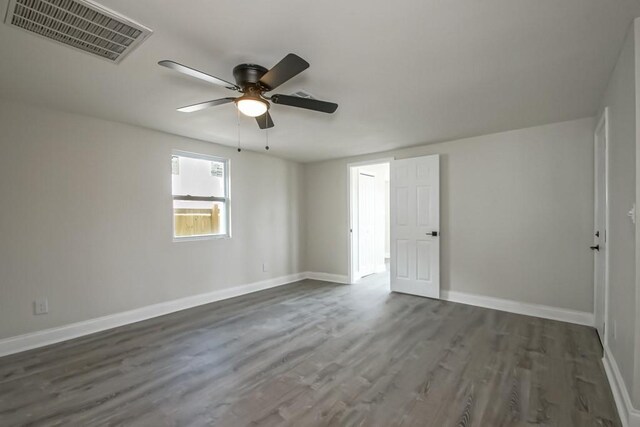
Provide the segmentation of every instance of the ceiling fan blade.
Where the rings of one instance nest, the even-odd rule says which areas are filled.
[[[158,62],[158,64],[165,67],[196,78],[218,85],[225,87],[232,90],[238,90],[239,88],[237,85],[202,72],[178,63],[170,60],[165,60]]]
[[[229,98],[224,98],[218,99],[196,104],[183,107],[177,109],[177,111],[184,112],[188,113],[202,110],[211,107],[228,103],[232,102],[236,99],[232,97],[227,97]]]
[[[256,120],[260,129],[265,129],[274,127],[274,124],[272,119],[268,111],[264,114],[256,117]]]
[[[319,100],[294,96],[274,94],[270,99],[273,103],[307,109],[327,113],[333,113],[338,109],[338,104]]]
[[[309,67],[309,63],[295,54],[290,53],[277,64],[261,77],[260,82],[270,90],[274,89],[290,79],[303,71]]]

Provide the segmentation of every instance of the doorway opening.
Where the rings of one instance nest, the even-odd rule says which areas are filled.
[[[390,159],[348,164],[349,182],[349,283],[356,283],[366,278],[367,282],[385,280],[388,284],[390,251]]]

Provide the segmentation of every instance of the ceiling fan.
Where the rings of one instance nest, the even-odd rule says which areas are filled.
[[[309,98],[278,94],[268,96],[264,94],[273,90],[309,67],[309,63],[295,54],[290,53],[270,70],[255,64],[241,64],[234,67],[233,73],[236,83],[232,83],[191,68],[170,60],[163,60],[157,64],[190,76],[242,93],[239,97],[227,97],[178,108],[182,112],[194,112],[210,107],[234,102],[240,112],[251,117],[255,117],[259,127],[263,129],[272,128],[274,124],[269,113],[270,103],[278,104],[307,109],[327,113],[333,113],[338,108],[338,104]]]

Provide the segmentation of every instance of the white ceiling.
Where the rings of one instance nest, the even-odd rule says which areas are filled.
[[[594,114],[632,18],[640,15],[640,0],[404,0],[397,2],[385,0],[264,1],[248,0],[98,0],[102,4],[155,30],[152,36],[118,66],[5,25],[0,25],[0,96],[141,126],[228,145],[237,144],[237,117],[233,104],[189,114],[175,112],[176,107],[226,96],[234,93],[167,70],[155,64],[161,59],[171,59],[231,81],[231,69],[238,63],[251,62],[270,67],[291,51],[311,63],[310,68],[275,91],[287,94],[303,88],[318,98],[340,103],[337,113],[330,115],[276,105],[271,110],[276,127],[268,132],[272,154],[304,162],[367,153],[590,116]],[[241,119],[242,146],[258,150],[264,145],[264,131],[259,131],[252,118]],[[8,0],[0,0],[4,12]]]

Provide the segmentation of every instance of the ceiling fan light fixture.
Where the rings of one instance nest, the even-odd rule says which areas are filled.
[[[304,93],[296,93],[301,96],[282,95],[276,94],[265,95],[296,76],[309,67],[309,63],[291,52],[270,69],[256,64],[245,63],[237,65],[233,70],[235,84],[170,60],[163,60],[158,63],[159,65],[189,76],[241,93],[241,97],[227,97],[199,103],[179,108],[178,111],[190,113],[202,110],[209,107],[235,102],[238,113],[254,118],[260,130],[275,127],[269,111],[271,103],[326,113],[334,113],[339,104],[318,100]],[[27,0],[10,0],[23,2]],[[45,0],[50,2],[54,0]]]
[[[241,96],[235,100],[236,105],[240,112],[247,116],[252,117],[256,117],[261,116],[267,112],[269,107],[267,102],[257,97]]]

